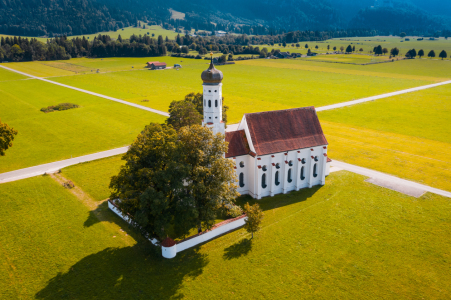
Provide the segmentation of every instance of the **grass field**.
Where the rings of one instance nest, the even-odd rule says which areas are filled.
[[[129,230],[124,222],[107,210],[104,203],[95,211],[101,222],[69,191],[58,185],[49,177],[39,177],[0,185],[1,202],[0,231],[1,259],[0,268],[0,289],[5,298],[68,299],[151,299],[186,298],[193,299],[304,298],[415,299],[419,298],[442,299],[451,297],[449,256],[451,252],[450,217],[451,202],[445,198],[429,194],[417,199],[364,182],[364,177],[345,172],[330,174],[324,186],[264,199],[258,201],[265,213],[261,231],[250,241],[250,235],[241,229],[189,250],[179,253],[175,259],[166,260],[146,242]]]
[[[319,106],[346,101],[431,83],[435,78],[428,80],[417,79],[407,75],[374,76],[370,73],[365,76],[355,71],[330,69],[322,70],[303,65],[299,69],[296,61],[291,64],[265,60],[252,60],[218,67],[224,74],[224,86],[223,93],[226,105],[230,106],[229,122],[234,123],[239,121],[244,113],[282,109],[304,106]],[[111,72],[100,74],[95,74],[59,77],[52,80],[70,85],[166,111],[171,101],[181,99],[188,93],[201,91],[200,73],[208,66],[206,61],[164,58],[169,65],[179,61],[183,66],[182,70]],[[127,59],[117,59],[110,64],[120,61],[127,61]],[[108,65],[108,62],[99,62],[98,65]],[[120,65],[125,70],[131,66]],[[150,102],[140,102],[147,99]]]
[[[417,37],[406,37],[411,39],[406,42],[404,38],[396,37],[377,36],[375,37],[364,37],[344,38],[330,39],[330,40],[314,42],[315,41],[303,42],[299,42],[300,47],[292,47],[290,43],[285,47],[275,44],[274,46],[268,45],[253,45],[261,48],[265,47],[269,49],[279,49],[282,51],[287,51],[306,54],[307,50],[304,45],[307,43],[312,52],[324,53],[328,51],[327,46],[331,46],[329,51],[333,51],[333,47],[337,47],[337,51],[340,51],[340,47],[342,46],[346,49],[347,45],[355,46],[356,50],[363,49],[363,53],[367,54],[379,45],[389,50],[396,47],[400,50],[400,55],[404,56],[408,50],[413,49],[419,50],[423,49],[427,55],[430,50],[434,50],[438,58],[439,51],[444,50],[448,52],[448,55],[451,51],[451,39],[446,40],[442,38],[432,41],[426,38],[422,41],[417,41]],[[318,49],[314,48],[318,45]]]
[[[17,73],[11,72],[2,68],[0,68],[0,82],[11,81],[25,79],[29,78],[28,77],[21,75]]]
[[[35,80],[18,80],[0,83],[0,109],[2,121],[17,129],[19,133],[14,141],[13,147],[8,150],[6,156],[0,158],[0,173],[54,161],[124,146],[130,144],[142,129],[151,122],[164,122],[164,117],[108,100],[92,96],[48,83]],[[78,104],[80,108],[49,113],[40,112],[41,108],[57,104],[67,102]]]
[[[110,182],[111,177],[118,174],[121,166],[126,162],[121,160],[122,155],[116,156],[76,165],[63,169],[62,173],[64,176],[72,181],[97,201],[106,200],[110,195],[110,191],[108,187]]]
[[[319,117],[329,143],[329,155],[335,159],[392,174],[439,188],[451,191],[451,131],[449,127],[451,123],[451,87],[447,85],[418,92],[406,94],[348,107],[328,111],[320,112]]]

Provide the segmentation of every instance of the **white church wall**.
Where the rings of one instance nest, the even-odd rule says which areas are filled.
[[[249,176],[250,170],[252,170],[250,157],[249,155],[245,155],[243,156],[238,156],[234,158],[233,159],[235,166],[235,168],[237,179],[236,183],[238,187],[237,191],[242,195],[247,194],[249,194],[250,190],[250,186],[251,187],[253,182],[251,181]],[[243,175],[244,183],[244,187],[240,187],[240,176],[241,172]],[[243,163],[243,167],[242,168],[241,163]]]

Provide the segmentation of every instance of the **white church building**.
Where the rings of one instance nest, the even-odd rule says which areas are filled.
[[[217,70],[211,61],[209,68],[202,73],[201,77],[203,81],[203,120],[202,125],[212,128],[214,133],[220,133],[225,135],[225,139],[229,144],[225,157],[233,160],[238,180],[238,191],[241,195],[248,194],[257,199],[304,188],[325,184],[325,177],[329,174],[330,160],[327,155],[328,143],[324,135],[314,107],[309,107],[245,114],[235,131],[225,131],[225,125],[222,120],[222,85],[223,75],[221,71]]]

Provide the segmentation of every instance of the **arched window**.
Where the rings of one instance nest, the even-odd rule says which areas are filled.
[[[244,161],[241,161],[239,164],[240,167],[243,168],[244,168],[244,165],[245,167]]]
[[[289,166],[293,166],[293,161],[291,159],[288,164]]]
[[[276,171],[275,176],[275,184],[277,187],[280,183],[279,178],[279,171]]]
[[[314,161],[317,162],[318,160],[318,156],[315,156]]]
[[[265,164],[262,168],[263,171],[267,171],[267,166]]]
[[[313,177],[317,177],[318,173],[317,175],[317,165],[315,162],[313,169]]]
[[[292,181],[292,171],[291,167],[288,171],[288,178],[287,179],[288,183],[291,183]]]
[[[239,178],[239,185],[240,187],[244,187],[245,186],[244,181],[244,174],[242,173],[240,173]]]
[[[266,181],[266,174],[263,174],[262,177],[262,181],[261,185],[262,183],[262,187],[264,190],[267,186]]]
[[[214,91],[217,92],[217,90]]]
[[[304,166],[302,166],[301,169],[300,175],[300,179],[303,180],[305,179],[304,170]]]
[[[215,100],[215,107],[218,107],[218,100]]]
[[[301,159],[302,164],[305,164],[306,162],[305,158]]]
[[[278,163],[276,163],[275,167],[277,168],[275,169],[280,169],[280,164]]]
[[[211,92],[211,90],[207,91],[210,92]]]
[[[211,107],[211,100],[208,100],[208,107]]]

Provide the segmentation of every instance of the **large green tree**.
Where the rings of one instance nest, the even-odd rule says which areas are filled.
[[[251,205],[250,206],[248,202],[244,207],[244,212],[246,213],[247,217],[244,227],[246,231],[252,234],[252,238],[253,238],[253,234],[261,229],[260,226],[262,220],[264,215],[258,204]]]
[[[185,101],[172,101],[169,107],[169,115],[170,115],[168,119],[166,119],[166,124],[171,125],[177,132],[181,128],[187,126],[198,125],[202,123],[203,116],[198,111],[193,103],[189,101]]]
[[[440,59],[441,57],[443,61],[444,58],[447,58],[447,52],[444,50],[442,50],[439,55]]]
[[[214,135],[209,128],[196,125],[194,126],[181,128],[179,135],[179,141],[183,146],[183,158],[185,163],[190,165],[188,180],[185,188],[188,194],[194,199],[197,212],[197,224],[199,232],[204,228],[210,229],[214,224],[218,212],[228,205],[233,204],[235,198],[239,195],[236,190],[236,176],[233,166],[233,162],[223,156],[227,151],[228,145],[224,140],[224,136],[219,134]]]
[[[6,124],[1,122],[1,119],[0,122],[0,156],[5,156],[5,151],[13,145],[12,142],[17,134],[18,132],[14,128],[10,127]]]
[[[183,150],[178,140],[177,132],[170,126],[153,123],[147,126],[138,136],[122,159],[126,161],[117,176],[113,176],[110,183],[112,193],[110,197],[118,206],[124,215],[130,215],[134,221],[134,225],[153,237],[163,238],[175,231],[176,235],[185,235],[196,223],[196,212],[193,199],[185,192],[183,181],[188,175],[189,165],[183,163],[182,154]]]
[[[213,226],[218,214],[224,211],[226,206],[230,206],[238,195],[236,191],[236,177],[233,167],[232,162],[224,157],[227,147],[224,136],[214,135],[210,129],[199,125],[181,127],[177,133],[170,125],[149,124],[137,138],[123,157],[126,163],[121,169],[118,175],[113,177],[110,184],[112,191],[110,198],[114,200],[124,215],[130,215],[134,221],[133,225],[152,236],[162,239],[168,236],[175,238],[185,236],[191,229],[196,227],[200,230]]]

